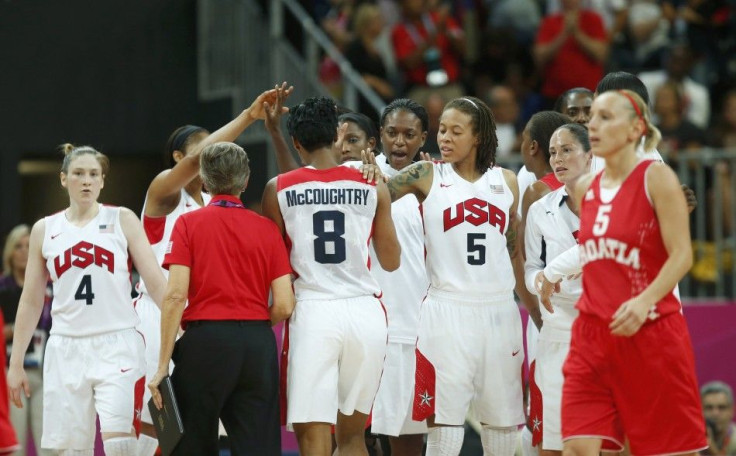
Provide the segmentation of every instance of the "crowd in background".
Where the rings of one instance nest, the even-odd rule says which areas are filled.
[[[430,0],[314,0],[311,11],[329,37],[378,95],[387,101],[405,95],[427,106],[430,119],[436,119],[444,103],[461,94],[478,96],[490,105],[504,134],[499,143],[501,157],[519,149],[521,129],[535,112],[551,108],[557,96],[574,87],[594,88],[604,73],[623,70],[640,76],[649,90],[654,118],[664,137],[659,151],[674,161],[679,151],[703,147],[736,147],[736,3],[730,0]],[[326,56],[320,66],[320,79],[337,94],[340,90],[339,68]],[[363,100],[359,110],[376,119],[377,115]]]

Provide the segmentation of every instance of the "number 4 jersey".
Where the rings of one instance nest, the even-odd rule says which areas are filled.
[[[468,182],[454,171],[451,164],[435,162],[432,187],[421,207],[424,221],[427,268],[432,288],[465,296],[492,296],[512,293],[515,283],[505,235],[511,222],[509,212],[513,202],[513,195],[506,182],[501,168],[488,169],[476,182]]]
[[[369,246],[377,203],[377,194],[375,186],[365,182],[358,170],[343,166],[320,170],[309,167],[302,168],[277,176],[277,195],[286,233],[286,243],[289,250],[292,268],[298,276],[294,284],[296,299],[338,299],[377,294],[381,291],[369,271],[370,265]]]
[[[81,228],[67,221],[64,211],[46,217],[42,253],[53,284],[52,318],[53,322],[51,334],[70,336],[88,336],[135,327],[139,321],[131,301],[131,267],[127,241],[120,225],[120,208],[100,205],[98,215]]]

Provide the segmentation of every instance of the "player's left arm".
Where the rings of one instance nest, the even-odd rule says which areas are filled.
[[[142,224],[136,215],[130,210],[126,208],[121,208],[120,213],[121,228],[126,238],[130,255],[137,270],[146,284],[147,289],[155,303],[160,307],[166,286],[166,280],[157,261],[154,253],[144,231]]]
[[[646,175],[646,184],[659,225],[662,238],[668,257],[654,280],[638,295],[626,302],[618,309],[610,326],[613,334],[629,336],[637,332],[646,319],[650,309],[666,295],[671,292],[692,266],[692,253],[687,204],[678,179],[673,170],[664,163],[654,163],[648,167]]]
[[[275,176],[267,183],[262,196],[262,212],[264,216],[272,220],[278,227],[282,236],[285,235],[285,228],[283,218],[280,209],[277,196],[277,179]]]
[[[160,410],[162,404],[159,386],[162,380],[169,375],[169,367],[179,327],[187,299],[191,272],[188,266],[176,264],[170,264],[169,269],[169,277],[165,295],[161,308],[161,342],[157,372],[148,384],[155,404]]]

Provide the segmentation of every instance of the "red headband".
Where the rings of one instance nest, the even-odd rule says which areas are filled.
[[[638,118],[642,120],[644,124],[644,135],[646,135],[648,131],[647,124],[643,116],[640,108],[633,97],[624,90],[619,90],[618,92],[627,98],[632,106],[636,113]]]

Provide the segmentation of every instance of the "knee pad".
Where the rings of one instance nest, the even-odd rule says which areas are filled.
[[[117,437],[103,440],[104,449],[106,456],[135,456],[137,448],[137,439],[132,436],[127,436],[125,437]]]
[[[429,428],[428,435],[426,456],[455,456],[459,455],[462,445],[464,437],[464,428],[460,426],[438,426]]]
[[[481,440],[484,452],[484,456],[514,456],[516,447],[518,432],[517,427],[495,428],[487,425],[483,425],[481,431]]]

